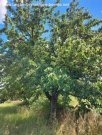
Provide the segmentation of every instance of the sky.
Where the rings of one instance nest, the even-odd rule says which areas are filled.
[[[80,2],[80,6],[83,6],[90,11],[90,12],[93,16],[93,17],[102,19],[102,0],[79,0]],[[5,14],[7,13],[6,6],[7,2],[14,1],[12,0],[0,0],[0,28],[4,27],[3,26],[3,22],[5,18]],[[62,5],[63,4],[67,4],[68,7],[68,3],[69,4],[71,0],[61,0]],[[58,7],[62,12],[65,11],[66,7],[67,6],[62,6]],[[46,2],[53,4],[55,0],[49,0]],[[2,36],[4,36],[3,34]]]
[[[6,8],[7,0],[0,0],[0,24],[2,24],[5,17],[6,11],[7,13]]]

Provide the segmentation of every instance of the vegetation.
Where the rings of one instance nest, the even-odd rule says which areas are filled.
[[[102,117],[99,116],[99,115],[91,113],[88,114],[87,113],[83,119],[81,116],[78,122],[80,122],[77,124],[73,117],[72,112],[65,112],[63,116],[57,121],[60,121],[53,126],[50,125],[47,118],[48,116],[49,106],[47,100],[40,98],[39,100],[30,107],[30,109],[24,106],[22,106],[20,101],[6,102],[2,104],[0,104],[0,135],[77,135],[76,133],[76,127],[78,127],[78,131],[79,133],[78,135],[101,135],[102,131]]]
[[[40,2],[41,5],[47,2],[44,0],[32,0],[24,1],[26,5],[21,6],[22,1],[20,0],[18,1],[14,0],[15,7],[7,6],[8,13],[5,17],[4,28],[0,30],[0,33],[4,33],[8,40],[2,39],[0,41],[0,73],[1,77],[0,84],[0,102],[3,102],[7,100],[23,100],[26,105],[30,106],[31,103],[36,104],[40,96],[41,97],[46,96],[46,102],[48,103],[45,110],[49,111],[46,109],[50,108],[50,115],[51,121],[55,122],[58,118],[57,114],[58,115],[63,107],[65,110],[70,109],[66,113],[68,119],[72,117],[72,124],[75,124],[72,128],[76,135],[82,134],[77,127],[83,128],[81,126],[81,122],[86,122],[84,124],[88,124],[89,128],[86,129],[87,126],[84,125],[83,129],[89,131],[84,131],[84,134],[89,132],[89,134],[98,134],[100,126],[96,126],[93,120],[93,126],[91,131],[90,116],[92,111],[98,108],[102,109],[102,30],[101,23],[102,25],[102,20],[93,18],[87,10],[79,6],[79,2],[76,0],[72,0],[69,6],[63,14],[57,10],[57,6],[50,7],[48,6],[35,6],[31,3],[36,2]],[[15,126],[14,130],[10,129],[7,123],[7,131],[11,134],[21,134],[19,129],[21,129],[24,134],[44,135],[57,134],[57,129],[51,129],[47,122],[49,116],[36,114],[36,110],[41,106],[37,107],[35,104],[35,109],[27,110],[27,108],[16,106],[15,105],[10,108],[4,107],[3,108],[1,104],[1,112],[0,117],[4,123],[1,129],[5,128],[6,120],[10,123],[12,128]],[[71,107],[71,97],[75,98],[78,104],[74,107]],[[44,128],[40,131],[36,127],[35,122],[38,126]],[[63,131],[63,133],[58,133],[58,135],[66,134],[70,131]],[[75,111],[71,114],[71,108]],[[60,3],[60,0],[57,0],[56,3]],[[57,123],[56,128],[61,124]],[[35,115],[40,115],[36,117],[39,119],[36,119]],[[93,28],[97,25],[97,29]],[[94,133],[94,125],[96,130]],[[8,109],[11,109],[9,114]],[[35,124],[35,127],[30,126]],[[7,113],[7,119],[6,117],[5,113]],[[32,127],[34,131],[30,130]],[[0,131],[2,135],[3,131]],[[46,133],[49,131],[52,133]],[[95,120],[98,121],[97,117]],[[59,106],[61,106],[59,111]],[[90,113],[88,116],[88,111]],[[25,129],[27,130],[25,134]],[[27,122],[27,124],[23,124]]]

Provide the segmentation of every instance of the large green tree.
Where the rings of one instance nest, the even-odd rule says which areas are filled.
[[[5,22],[4,21],[5,27],[0,31],[5,33],[7,37],[7,41],[3,43],[0,49],[2,54],[0,58],[3,66],[3,71],[7,78],[5,88],[10,92],[8,92],[11,97],[15,95],[20,97],[27,101],[33,97],[36,97],[43,93],[47,97],[51,104],[51,118],[54,119],[56,118],[57,103],[59,95],[62,95],[66,100],[69,95],[77,97],[80,103],[84,100],[93,105],[99,97],[100,99],[102,95],[101,89],[102,85],[101,71],[102,63],[101,64],[102,58],[102,39],[101,28],[97,28],[97,30],[94,30],[94,26],[101,24],[101,20],[92,18],[89,12],[83,8],[79,8],[79,3],[75,0],[71,1],[69,8],[67,8],[65,13],[61,14],[59,11],[55,10],[56,7],[31,6],[31,4],[36,1],[32,0],[27,2],[24,6],[20,6],[21,2],[13,1],[17,4],[15,8],[8,6],[8,15],[6,15]],[[49,35],[46,39],[45,31]],[[45,3],[45,1],[38,1],[41,3]],[[45,29],[48,27],[49,31]],[[58,3],[59,1],[55,2]]]

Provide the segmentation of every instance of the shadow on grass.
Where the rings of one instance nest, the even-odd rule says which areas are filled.
[[[17,106],[11,106],[9,107],[0,107],[0,115],[2,114],[5,115],[10,114],[14,113],[12,114],[16,113],[17,113]]]

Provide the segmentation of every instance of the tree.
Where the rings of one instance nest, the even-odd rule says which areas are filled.
[[[44,93],[50,102],[51,104],[51,117],[54,121],[56,118],[57,103],[59,95],[61,95],[65,98],[72,95],[78,98],[81,105],[83,100],[87,101],[91,104],[100,97],[101,89],[101,58],[102,60],[101,51],[101,47],[102,39],[101,28],[94,30],[92,28],[97,25],[101,24],[101,20],[93,19],[89,12],[84,9],[79,7],[79,3],[75,0],[71,2],[69,7],[64,14],[60,14],[60,12],[55,10],[56,7],[44,7],[34,6],[30,7],[29,5],[34,1],[33,0],[28,2],[28,5],[22,7],[17,5],[15,9],[8,6],[9,11],[12,16],[6,16],[5,27],[0,31],[5,33],[8,39],[1,48],[3,54],[1,58],[5,68],[4,69],[5,75],[8,77],[7,82],[6,89],[8,89],[10,94],[20,96],[27,101],[32,97],[39,96],[39,94]],[[49,25],[49,29],[48,34],[50,33],[51,37],[47,40],[43,35],[46,31],[46,25]],[[20,0],[19,3],[13,1],[17,4],[20,4]]]
[[[14,90],[18,94],[17,89],[21,89],[25,84],[24,85],[20,82],[24,82],[25,80],[24,76],[30,68],[31,65],[26,65],[28,64],[32,61],[36,61],[34,60],[38,58],[34,58],[33,50],[35,49],[35,46],[45,44],[46,46],[46,42],[44,38],[42,38],[42,34],[46,32],[46,28],[45,30],[44,25],[46,22],[46,17],[48,13],[48,7],[42,7],[36,6],[36,7],[32,5],[32,8],[30,5],[32,4],[33,0],[27,2],[27,4],[24,0],[25,6],[22,7],[22,1],[14,1],[15,7],[8,6],[7,8],[9,13],[6,16],[4,24],[5,25],[3,29],[0,31],[5,33],[7,37],[7,41],[1,46],[1,53],[3,54],[1,57],[1,61],[5,66],[4,65],[5,69],[4,72],[7,74],[4,76],[8,76],[7,82],[9,82],[6,86],[10,93],[14,94]],[[22,72],[22,73],[19,71],[20,69]],[[28,85],[27,85],[28,87],[30,86]],[[12,89],[13,87],[13,91]]]
[[[50,71],[46,76],[45,80],[49,80],[42,84],[44,84],[44,86],[48,85],[49,87],[53,86],[52,91],[54,90],[56,98],[56,102],[57,102],[57,98],[59,94],[63,95],[65,98],[67,92],[67,95],[72,95],[78,98],[80,105],[85,102],[82,101],[84,100],[92,106],[94,101],[96,102],[97,99],[102,97],[101,86],[102,85],[101,80],[101,62],[102,56],[100,55],[101,51],[101,46],[102,38],[100,35],[101,33],[100,28],[96,30],[91,29],[93,28],[93,27],[102,23],[102,21],[97,19],[93,19],[89,12],[84,9],[85,8],[80,8],[78,7],[79,3],[78,2],[73,0],[70,5],[66,12],[56,19],[56,17],[51,20],[52,31],[51,35],[52,34],[49,46],[50,54],[50,61],[51,61],[50,65],[54,72]],[[60,73],[61,77],[62,78],[58,77],[58,73],[55,72],[55,66],[57,70],[61,71]],[[51,83],[50,84],[51,80],[51,76],[53,78]],[[63,72],[63,68],[65,71],[67,72]],[[67,75],[64,78],[63,75]],[[49,83],[50,85],[46,84]],[[65,83],[60,83],[63,82]]]

